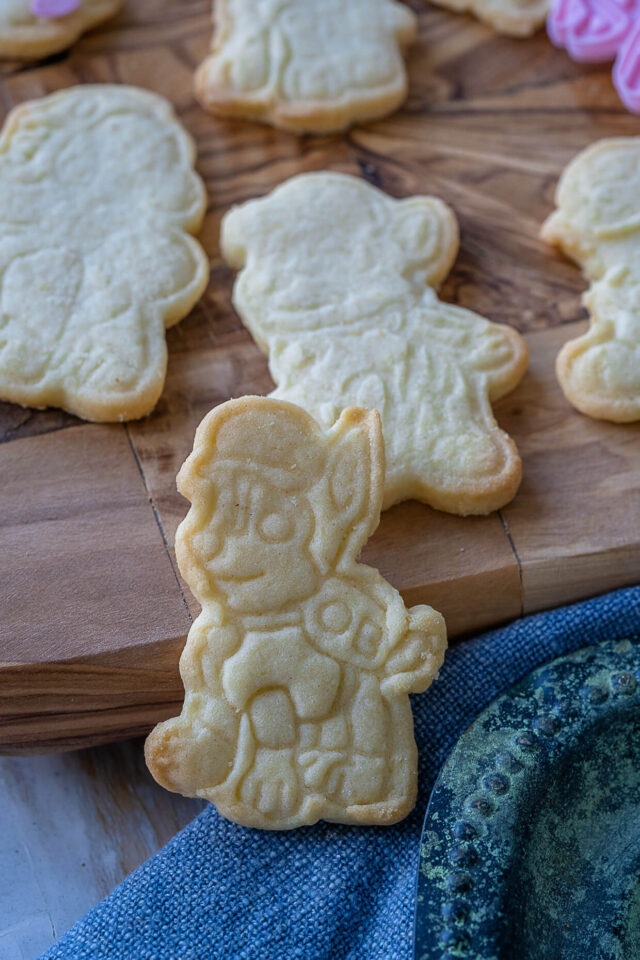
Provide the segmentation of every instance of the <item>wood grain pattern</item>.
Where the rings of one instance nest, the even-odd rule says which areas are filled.
[[[3,600],[3,619],[13,627],[3,633],[2,654],[6,663],[32,663],[35,640],[41,663],[58,663],[72,654],[79,658],[112,651],[112,637],[118,635],[120,648],[154,643],[172,633],[179,636],[188,625],[188,619],[171,566],[125,431],[119,426],[89,425],[0,446],[0,461],[4,481],[0,489],[0,514],[4,519],[0,534],[0,551],[12,562],[3,566],[0,590]]]
[[[640,571],[640,424],[626,425],[604,423],[573,412],[563,396],[554,374],[554,359],[563,343],[574,335],[574,327],[536,333],[529,338],[531,353],[530,370],[517,391],[499,404],[501,423],[512,433],[521,450],[525,467],[523,481],[517,497],[502,512],[517,553],[523,579],[523,610],[526,614],[638,582]],[[578,324],[575,334],[583,332],[587,324]]]
[[[410,94],[403,110],[384,121],[330,137],[297,137],[254,124],[216,120],[197,107],[191,91],[193,69],[207,52],[210,34],[209,0],[137,0],[126,4],[120,15],[65,54],[36,65],[2,64],[0,84],[0,109],[78,82],[124,82],[154,89],[170,98],[198,146],[198,167],[208,186],[209,205],[201,239],[213,263],[209,289],[190,317],[169,332],[169,371],[164,395],[151,417],[124,427],[90,427],[59,411],[32,411],[0,404],[0,469],[9,479],[0,493],[1,537],[13,558],[1,595],[10,599],[0,629],[0,751],[66,748],[139,733],[172,711],[181,694],[176,661],[190,621],[172,567],[172,538],[187,506],[175,491],[175,473],[191,447],[195,425],[215,403],[245,393],[265,393],[272,387],[266,363],[231,307],[232,272],[219,259],[219,221],[229,205],[264,193],[295,173],[319,169],[344,170],[364,177],[396,197],[423,192],[438,194],[453,207],[461,223],[462,250],[441,295],[531,335],[532,369],[516,392],[497,406],[499,421],[520,443],[526,477],[517,499],[500,515],[462,520],[410,502],[389,510],[364,554],[413,603],[426,600],[445,612],[452,637],[638,578],[637,532],[640,441],[637,428],[597,424],[572,411],[556,387],[552,366],[554,353],[584,315],[579,298],[584,285],[578,270],[539,241],[539,226],[551,208],[557,176],[570,158],[596,137],[639,133],[640,122],[621,108],[606,68],[578,66],[541,36],[523,42],[499,36],[473,20],[410,2],[420,21],[420,38],[409,56]],[[198,610],[187,590],[183,593],[192,615]],[[101,463],[95,483],[88,464]],[[78,541],[92,549],[73,554]]]
[[[200,812],[205,803],[168,793],[157,786],[145,768],[141,741],[135,740],[107,747],[35,758],[0,758],[0,792],[2,799],[0,842],[0,955],[3,960],[35,960],[60,935]]]
[[[0,728],[6,753],[38,743],[44,748],[74,746],[91,727],[102,741],[147,728],[147,712],[175,700],[179,692],[176,657],[190,624],[188,612],[124,427],[85,425],[0,445],[0,556],[9,559],[0,569],[0,593],[3,613],[0,629]]]

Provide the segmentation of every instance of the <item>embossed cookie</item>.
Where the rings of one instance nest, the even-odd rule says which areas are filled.
[[[590,329],[586,334],[565,344],[558,356],[556,364],[557,375],[565,395],[578,410],[593,417],[618,422],[640,420],[640,137],[599,140],[574,158],[563,173],[556,194],[557,209],[544,223],[542,235],[545,240],[560,247],[581,266],[591,285],[583,300],[590,314]]]
[[[437,5],[459,13],[471,13],[494,28],[497,32],[517,37],[526,37],[531,35],[543,25],[551,7],[550,0],[431,0]]]
[[[378,118],[396,109],[404,101],[408,85],[401,51],[415,38],[416,18],[406,5],[392,0],[219,0],[214,5],[215,29],[211,53],[196,73],[196,93],[205,108],[225,116],[260,120],[291,131],[327,132],[341,130],[356,122]]]
[[[0,136],[0,399],[37,407],[58,406],[91,421],[129,420],[150,413],[162,390],[166,368],[165,328],[182,319],[198,300],[208,282],[209,264],[203,250],[190,234],[198,230],[205,208],[204,186],[193,170],[194,147],[167,102],[158,96],[129,86],[81,86],[20,106],[10,114]]]
[[[58,3],[30,0],[0,0],[0,56],[8,58],[27,59],[41,58],[68,48],[86,31],[115,15],[123,4],[123,0],[80,0],[76,2]]]
[[[439,300],[435,290],[448,273],[458,249],[457,223],[451,209],[434,197],[414,197],[397,202],[358,178],[330,172],[294,177],[265,198],[243,204],[227,213],[222,226],[222,254],[240,273],[233,291],[234,306],[269,359],[270,370],[277,387],[273,396],[300,404],[325,426],[334,423],[343,408],[354,405],[381,412],[387,465],[383,508],[412,497],[443,510],[461,514],[489,513],[513,498],[521,477],[521,463],[514,443],[496,424],[490,404],[514,388],[527,366],[527,346],[516,331]]]
[[[398,592],[375,570],[355,560],[379,521],[384,465],[383,445],[378,414],[351,408],[326,432],[300,407],[267,398],[246,397],[217,406],[198,426],[193,451],[178,474],[178,488],[193,504],[177,533],[176,548],[180,570],[203,609],[190,631],[180,664],[186,695],[181,715],[158,725],[146,740],[145,757],[155,779],[170,790],[211,800],[222,815],[246,826],[283,830],[323,819],[356,824],[389,824],[403,818],[413,807],[416,795],[417,760],[409,693],[425,691],[437,674],[447,645],[443,618],[426,605],[406,609]]]

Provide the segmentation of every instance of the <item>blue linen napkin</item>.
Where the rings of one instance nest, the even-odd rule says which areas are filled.
[[[420,789],[417,807],[408,819],[391,828],[367,828],[326,824],[280,833],[244,829],[220,818],[211,806],[48,950],[41,960],[267,960],[410,960],[412,953],[414,894],[421,828],[429,795],[443,761],[464,729],[498,694],[542,663],[591,643],[640,636],[640,587],[632,587],[580,604],[519,620],[509,626],[457,644],[448,653],[438,681],[426,694],[413,697],[416,737],[420,755]]]

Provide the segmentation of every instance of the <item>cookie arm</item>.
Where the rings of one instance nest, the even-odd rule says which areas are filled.
[[[381,683],[381,689],[384,696],[389,697],[401,694],[424,692],[436,677],[443,662],[447,643],[446,625],[441,614],[426,605],[417,605],[408,610],[408,624],[406,630],[389,656],[384,668],[385,676]]]

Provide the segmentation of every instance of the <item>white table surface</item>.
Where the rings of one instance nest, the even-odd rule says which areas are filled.
[[[142,739],[65,754],[0,759],[0,960],[35,960],[64,932],[199,813],[205,803],[172,795],[155,784],[144,765]]]

